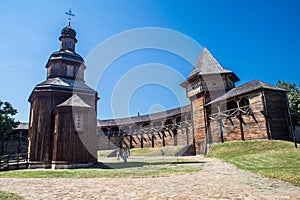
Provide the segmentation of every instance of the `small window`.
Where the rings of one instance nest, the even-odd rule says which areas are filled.
[[[67,76],[72,77],[73,77],[74,67],[71,65],[67,65]]]
[[[243,97],[239,102],[240,107],[244,107],[249,106],[249,99],[245,97]]]

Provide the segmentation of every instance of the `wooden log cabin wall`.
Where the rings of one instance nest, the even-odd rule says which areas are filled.
[[[98,125],[98,132],[99,142],[98,147],[100,150],[122,148],[125,146],[131,148],[146,148],[167,146],[188,145],[193,145],[192,124],[192,119],[190,105],[160,113],[129,118],[110,120],[99,120]]]

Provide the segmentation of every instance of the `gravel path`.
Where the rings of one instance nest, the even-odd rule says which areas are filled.
[[[200,160],[206,162],[203,169],[199,172],[177,175],[169,177],[147,178],[102,178],[80,179],[64,178],[60,179],[44,178],[28,178],[24,179],[6,178],[0,178],[0,190],[3,190],[16,193],[28,199],[47,199],[51,200],[58,199],[68,200],[85,199],[154,199],[160,200],[163,199],[249,199],[300,199],[300,188],[281,181],[265,178],[259,175],[253,173],[240,170],[233,166],[217,159],[205,158]]]

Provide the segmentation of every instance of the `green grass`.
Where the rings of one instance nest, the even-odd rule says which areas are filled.
[[[208,157],[213,157],[222,159],[225,161],[235,165],[239,168],[253,172],[258,173],[267,177],[280,179],[284,181],[289,182],[297,186],[300,186],[300,148],[296,149],[293,143],[285,141],[265,140],[254,140],[252,141],[247,141],[227,142],[220,144],[215,145],[210,148]]]
[[[165,156],[174,156],[178,151],[184,147],[185,146],[180,145],[178,146],[169,146],[163,147],[145,148],[134,148],[130,150],[131,154],[131,156],[161,156],[161,152],[164,152],[165,154]]]
[[[24,199],[24,198],[16,194],[8,192],[2,191],[0,189],[0,200],[20,200]]]
[[[105,157],[109,154],[115,150],[101,150],[97,152],[98,158],[101,157]]]
[[[168,176],[176,174],[181,174],[191,172],[195,172],[200,171],[203,165],[199,162],[193,159],[194,158],[187,159],[167,158],[163,158],[162,157],[149,159],[150,158],[141,158],[129,159],[127,163],[123,163],[120,159],[119,161],[114,158],[105,158],[107,159],[102,161],[107,169],[103,168],[85,169],[51,170],[16,170],[6,171],[0,172],[0,178],[100,178],[105,177],[109,178],[122,177],[131,177],[136,178],[145,177],[149,177]]]
[[[161,156],[162,151],[166,154],[163,156],[175,156],[175,155],[178,151],[184,147],[183,145],[179,145],[177,146],[169,146],[163,147],[145,148],[136,148],[130,149],[131,156],[146,156],[144,157],[153,156]],[[101,150],[97,152],[98,154],[98,158],[106,157],[108,157],[106,156],[115,150]]]
[[[135,178],[144,177],[149,177],[168,176],[176,174],[180,174],[200,171],[203,165],[203,164],[191,157],[186,158],[174,157],[175,153],[180,150],[184,146],[167,146],[169,147],[151,148],[139,148],[131,149],[131,154],[127,163],[123,163],[122,159],[118,160],[116,157],[108,158],[106,156],[114,150],[108,150],[98,151],[98,160],[103,164],[101,167],[88,169],[48,170],[13,170],[0,172],[0,178],[100,178],[105,177],[109,178],[120,177],[131,177]],[[166,154],[161,157],[161,149]]]

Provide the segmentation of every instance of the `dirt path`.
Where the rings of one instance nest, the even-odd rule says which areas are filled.
[[[173,176],[169,177],[149,178],[109,178],[75,179],[68,178],[62,179],[39,178],[17,179],[0,179],[0,190],[13,192],[25,197],[27,199],[47,199],[51,200],[58,199],[69,200],[82,199],[175,199],[268,199],[272,200],[277,199],[300,199],[300,188],[287,183],[262,177],[253,173],[242,171],[231,165],[216,159],[210,159],[206,158],[202,160],[206,163],[203,169],[199,172]]]

